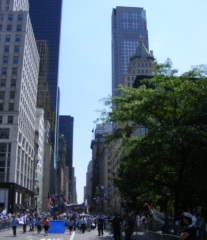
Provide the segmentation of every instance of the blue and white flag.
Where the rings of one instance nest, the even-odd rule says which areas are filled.
[[[1,215],[4,216],[6,215],[6,208],[2,211]]]

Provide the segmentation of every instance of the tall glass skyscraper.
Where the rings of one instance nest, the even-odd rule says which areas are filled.
[[[138,45],[139,40],[141,35],[145,46],[149,51],[148,40],[148,32],[147,27],[146,12],[143,8],[127,7],[116,7],[112,12],[112,96],[117,95],[115,90],[119,87],[117,86],[122,82],[123,74],[127,72],[129,63],[129,58],[135,51]]]
[[[46,75],[47,83],[44,87],[45,82],[43,80],[39,81],[38,90],[38,98],[46,98],[46,101],[41,100],[42,103],[46,102],[48,105],[48,98],[49,100],[50,110],[43,105],[36,107],[42,107],[45,111],[45,119],[49,120],[51,128],[53,134],[54,150],[54,154],[56,157],[56,149],[57,133],[58,135],[57,129],[59,113],[58,111],[59,109],[58,104],[59,106],[58,77],[59,53],[60,40],[61,22],[61,18],[62,0],[29,0],[29,11],[32,25],[34,32],[35,38],[38,42],[39,45],[43,41],[47,51],[47,77]],[[48,87],[49,91],[48,95],[45,94],[45,87]],[[41,76],[41,70],[40,72],[39,79]],[[37,49],[39,50],[43,48],[42,47]]]
[[[67,146],[67,153],[66,160],[66,164],[69,168],[69,201],[72,202],[74,196],[72,195],[73,193],[73,182],[74,178],[73,171],[73,126],[74,118],[70,116],[59,116],[59,134],[63,134],[64,135]]]

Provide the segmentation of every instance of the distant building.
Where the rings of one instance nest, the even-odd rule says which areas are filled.
[[[138,44],[138,40],[141,34],[143,38],[143,42],[147,50],[149,48],[148,43],[148,34],[147,25],[146,12],[143,8],[133,7],[116,7],[112,12],[112,96],[117,95],[116,90],[122,81],[123,74],[127,72],[129,63],[129,56],[133,54]]]
[[[35,209],[34,189],[34,172],[35,164],[34,157],[35,153],[34,149],[36,110],[36,100],[38,79],[39,63],[39,56],[28,11],[28,1],[16,1],[0,1],[0,15],[1,37],[0,45],[2,60],[0,63],[1,74],[0,85],[0,145],[1,163],[0,172],[0,207],[6,207],[7,211],[11,213],[23,211],[26,209]]]
[[[86,176],[86,192],[84,196],[85,196],[85,200],[86,198],[88,202],[88,204],[90,204],[92,196],[91,191],[92,183],[91,185],[92,177],[92,162],[91,160],[88,164]]]
[[[73,126],[74,118],[70,116],[59,116],[59,134],[60,134],[64,135],[66,143],[67,152],[66,161],[66,166],[68,166],[69,170],[69,201],[72,202],[73,200],[72,194],[73,190],[72,183],[73,185],[73,180],[74,180],[72,175],[73,159]]]

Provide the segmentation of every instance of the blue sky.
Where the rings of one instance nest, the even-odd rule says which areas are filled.
[[[86,183],[86,176],[87,166],[92,157],[92,153],[90,147],[92,136],[93,122],[98,116],[96,112],[97,109],[102,109],[103,105],[99,100],[111,94],[111,17],[112,9],[117,6],[142,7],[146,10],[147,18],[147,24],[149,39],[149,50],[153,50],[154,56],[160,63],[164,62],[167,58],[171,58],[174,68],[178,69],[180,73],[187,71],[194,65],[203,64],[207,64],[207,0],[99,0],[63,0],[61,43],[59,75],[59,83],[61,95],[60,102],[60,115],[69,115],[74,117],[74,129],[73,164],[75,168],[75,174],[77,178],[77,191],[79,203],[83,202],[83,188]]]

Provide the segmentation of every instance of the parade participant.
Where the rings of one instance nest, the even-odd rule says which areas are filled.
[[[25,213],[22,218],[23,220],[23,233],[26,233],[27,217],[27,214]]]
[[[71,217],[68,222],[69,235],[70,233],[71,235],[71,233],[73,229],[74,223],[74,221]]]
[[[86,225],[87,231],[89,231],[90,233],[92,221],[90,217],[88,216],[86,219],[86,223],[87,221]]]
[[[45,232],[45,236],[49,235],[48,234],[48,230],[50,226],[49,221],[46,216],[44,219],[43,225]]]
[[[81,227],[82,233],[85,233],[86,227],[86,220],[84,216],[83,216],[81,220]]]
[[[180,239],[192,240],[196,240],[196,228],[192,223],[192,217],[193,217],[190,213],[186,212],[184,212],[182,216],[184,224],[185,224],[183,231],[180,236],[182,238]]]
[[[12,223],[13,235],[16,236],[16,229],[19,224],[19,223],[15,215],[13,217]]]
[[[42,229],[42,221],[40,217],[38,217],[38,219],[36,223],[37,225],[37,234],[41,234],[40,233]]]
[[[196,215],[197,221],[196,219],[197,234],[198,232],[197,240],[200,240],[202,236],[203,240],[206,240],[206,234],[207,236],[206,232],[207,234],[206,229],[206,224],[203,218],[202,218],[200,213],[197,213]]]
[[[31,217],[31,230],[34,232],[36,224],[36,220],[35,217]]]

